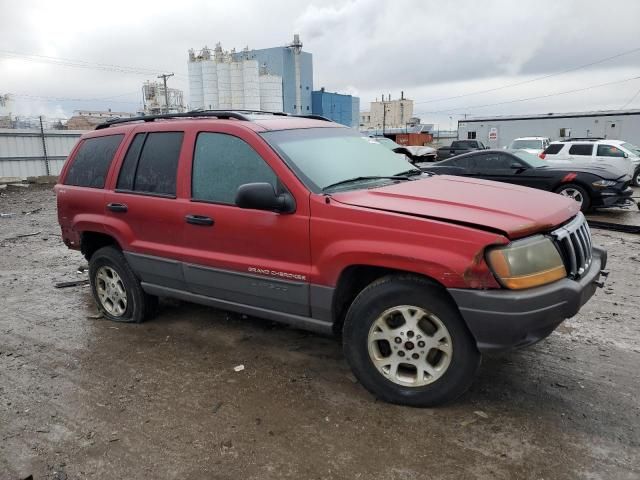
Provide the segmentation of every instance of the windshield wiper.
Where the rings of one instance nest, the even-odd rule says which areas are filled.
[[[408,176],[406,177],[420,175],[424,173],[421,169],[417,169],[416,168],[408,170],[399,173],[395,175],[397,176]]]
[[[398,180],[409,180],[409,177],[405,175],[394,175],[392,176],[361,176],[348,179],[333,183],[322,188],[322,191],[325,191],[334,187],[346,184],[360,182],[358,181],[375,180],[385,179]]]

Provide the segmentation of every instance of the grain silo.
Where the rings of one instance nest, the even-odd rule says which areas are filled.
[[[244,109],[244,95],[243,72],[243,65],[241,61],[237,61],[233,60],[230,65],[231,93],[231,109]]]
[[[188,70],[189,88],[189,107],[192,109],[204,108],[204,103],[203,83],[202,74],[202,63],[200,57],[195,55],[193,48],[189,52]]]
[[[226,54],[220,53],[220,59],[216,58],[218,90],[218,109],[231,109],[232,107],[231,91],[230,68],[230,57]]]
[[[259,68],[257,60],[250,59],[246,59],[242,61],[243,69],[243,79],[244,101],[244,108],[250,110],[261,110],[260,99]]]
[[[206,109],[217,109],[219,104],[218,99],[218,91],[217,66],[214,58],[212,58],[210,50],[205,47],[202,53],[202,59],[201,63],[202,73],[203,99],[203,107]]]
[[[260,99],[260,110],[272,112],[279,112],[283,111],[282,80],[280,76],[267,73],[266,65],[263,65],[260,69],[259,81]]]

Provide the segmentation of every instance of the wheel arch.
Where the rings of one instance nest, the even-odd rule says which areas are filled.
[[[90,260],[93,254],[99,249],[106,246],[113,246],[122,251],[122,248],[116,238],[106,233],[102,232],[88,230],[82,232],[80,235],[80,250],[87,260]]]
[[[348,309],[358,295],[368,286],[377,280],[386,276],[395,275],[399,277],[412,277],[418,279],[425,280],[436,288],[440,289],[449,299],[455,306],[455,302],[444,285],[432,277],[427,275],[406,270],[380,266],[360,264],[346,266],[339,275],[332,301],[333,330],[335,334],[340,334]]]

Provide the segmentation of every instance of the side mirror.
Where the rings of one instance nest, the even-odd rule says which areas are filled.
[[[516,163],[512,163],[510,166],[511,169],[514,170],[525,170],[525,168],[523,165]]]
[[[623,152],[624,159],[625,158],[629,158],[629,155],[625,152]]]
[[[288,193],[283,193],[277,196],[273,186],[268,183],[250,183],[239,186],[236,194],[235,201],[236,205],[241,208],[272,211],[282,213],[291,213],[295,211],[295,202],[292,196]]]

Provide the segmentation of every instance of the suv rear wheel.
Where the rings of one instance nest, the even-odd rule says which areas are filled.
[[[89,263],[89,275],[93,295],[99,309],[105,317],[111,320],[121,322],[134,322],[139,323],[150,317],[155,313],[159,298],[147,294],[143,291],[139,281],[129,266],[122,252],[113,246],[107,246],[97,250],[91,257]]]
[[[343,346],[345,355],[355,375],[363,386],[378,397],[388,402],[423,407],[434,406],[455,399],[470,387],[481,358],[474,341],[455,306],[440,289],[424,279],[402,276],[389,276],[372,283],[359,294],[348,311],[343,330]]]

